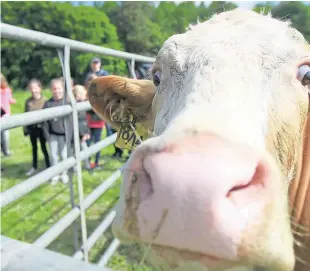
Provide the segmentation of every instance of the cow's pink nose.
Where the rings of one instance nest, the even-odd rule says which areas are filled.
[[[270,200],[271,190],[270,170],[267,163],[248,149],[225,141],[218,137],[210,134],[188,137],[183,140],[168,146],[163,151],[154,153],[137,153],[129,163],[129,173],[124,176],[125,191],[127,200],[132,197],[132,201],[139,202],[135,209],[128,200],[126,208],[134,208],[138,232],[134,233],[143,241],[184,250],[231,260],[238,258],[238,248],[247,231],[262,221],[265,208]]]

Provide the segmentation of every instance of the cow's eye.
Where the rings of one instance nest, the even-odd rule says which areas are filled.
[[[310,87],[310,65],[303,65],[299,67],[298,70],[297,78],[304,86],[309,85]]]
[[[156,87],[160,84],[161,80],[161,72],[160,70],[156,70],[156,71],[153,75],[153,82]]]

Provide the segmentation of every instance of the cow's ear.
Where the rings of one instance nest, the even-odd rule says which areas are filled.
[[[93,110],[116,129],[120,128],[120,118],[126,118],[126,114],[129,112],[137,117],[137,121],[144,125],[147,128],[151,128],[152,122],[152,103],[155,93],[155,87],[152,81],[148,80],[139,80],[115,76],[105,76],[94,79],[88,86],[88,98]]]

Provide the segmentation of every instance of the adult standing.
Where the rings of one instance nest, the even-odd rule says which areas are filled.
[[[107,76],[108,74],[108,72],[102,68],[102,63],[100,58],[96,57],[95,57],[91,60],[90,67],[91,70],[87,73],[86,78],[91,74],[94,73],[98,76]]]
[[[99,57],[94,57],[91,61],[90,66],[91,70],[87,73],[85,82],[92,74],[96,74],[99,78],[101,76],[105,76],[109,75],[107,71],[102,68],[103,63]],[[105,123],[106,131],[107,136],[109,136],[113,134],[113,131],[111,126],[107,123]]]

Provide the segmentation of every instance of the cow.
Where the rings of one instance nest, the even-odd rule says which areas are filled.
[[[137,245],[143,249],[150,262],[160,270],[226,270],[310,271],[310,194],[309,99],[310,46],[303,36],[286,21],[275,19],[269,14],[262,14],[238,8],[233,10],[216,14],[206,21],[189,27],[185,33],[174,35],[167,39],[160,50],[153,65],[149,80],[137,80],[115,76],[109,76],[92,81],[88,90],[89,101],[96,112],[118,130],[126,125],[134,130],[133,119],[148,130],[148,136],[136,147],[126,165],[112,233],[123,243]]]

